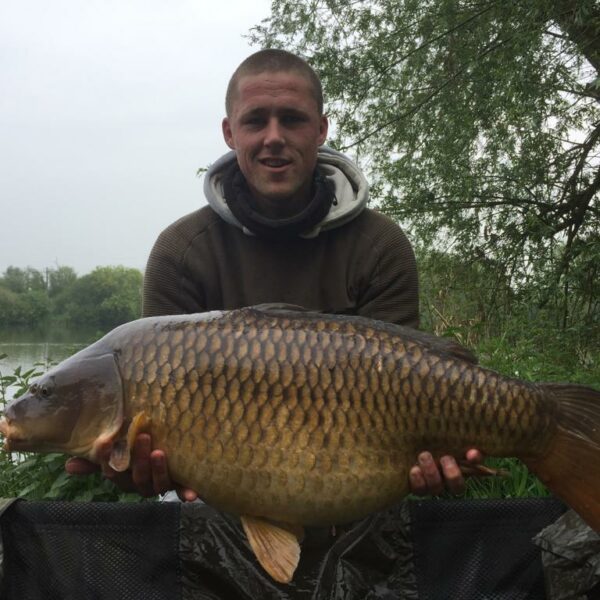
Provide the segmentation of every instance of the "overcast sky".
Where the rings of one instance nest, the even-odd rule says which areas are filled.
[[[0,0],[0,275],[9,265],[38,268],[72,265],[80,276],[100,265],[123,265],[143,269],[156,235],[171,222],[204,204],[201,179],[196,176],[197,167],[206,166],[227,150],[221,135],[225,88],[229,77],[240,61],[255,50],[242,36],[269,14],[270,0],[24,0]]]

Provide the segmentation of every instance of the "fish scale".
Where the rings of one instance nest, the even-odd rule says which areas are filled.
[[[136,336],[132,348],[124,352],[121,368],[133,414],[143,410],[149,414],[155,446],[166,449],[173,477],[200,491],[207,501],[233,512],[252,510],[284,521],[322,524],[350,520],[385,505],[408,491],[406,474],[416,452],[423,447],[463,450],[465,434],[479,437],[489,431],[497,413],[510,414],[514,409],[507,394],[503,403],[494,393],[497,387],[496,375],[477,370],[475,376],[464,377],[474,366],[426,352],[418,343],[399,341],[390,333],[341,318],[332,320],[308,315],[291,318],[247,310],[199,327],[198,323],[177,324],[171,335]],[[326,506],[313,515],[311,494],[317,489],[333,494]],[[376,491],[357,499],[356,490],[363,480],[377,480]],[[464,417],[476,418],[472,411],[483,402],[488,406],[475,430]],[[508,427],[505,433],[515,440],[528,438],[522,428]],[[197,443],[185,443],[188,453],[176,451],[187,435]],[[145,375],[140,378],[141,356]],[[290,475],[295,483],[291,491],[289,484]],[[263,497],[256,497],[258,486]]]

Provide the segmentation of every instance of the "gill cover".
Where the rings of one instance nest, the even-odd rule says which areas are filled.
[[[112,437],[120,429],[123,419],[123,396],[121,378],[113,352],[98,353],[90,351],[91,347],[64,361],[39,378],[24,395],[14,400],[6,409],[2,428],[6,438],[6,448],[10,451],[61,452],[94,459],[94,448],[99,441]]]

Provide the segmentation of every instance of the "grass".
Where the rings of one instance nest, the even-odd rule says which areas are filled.
[[[506,471],[507,476],[477,477],[471,477],[467,479],[466,484],[465,498],[508,498],[541,497],[549,496],[551,494],[538,478],[533,475],[521,461],[515,458],[489,458],[484,461],[488,466]]]

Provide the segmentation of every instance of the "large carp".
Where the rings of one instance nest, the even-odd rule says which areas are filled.
[[[300,525],[330,525],[354,520],[395,503],[410,491],[408,472],[420,450],[460,455],[473,446],[492,456],[518,456],[555,492],[595,528],[600,530],[600,393],[584,386],[530,383],[509,378],[478,366],[469,351],[446,340],[394,325],[357,317],[325,315],[269,305],[230,311],[140,319],[119,327],[43,375],[25,395],[10,403],[0,424],[8,451],[65,452],[95,461],[99,442],[113,440],[111,465],[119,471],[129,468],[131,446],[138,432],[150,432],[154,447],[165,450],[172,479],[197,491],[206,502],[219,509],[240,515],[250,544],[262,564],[277,581],[289,581],[298,562]]]

